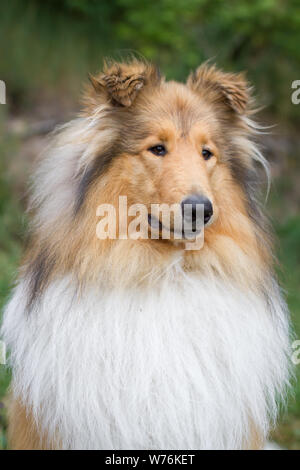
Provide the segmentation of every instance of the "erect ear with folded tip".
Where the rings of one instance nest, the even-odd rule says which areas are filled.
[[[148,85],[152,84],[153,85],[158,84],[160,77],[157,68],[152,65],[137,61],[133,61],[130,63],[114,63],[109,66],[105,65],[102,73],[95,77],[91,76],[89,77],[95,93],[104,95],[114,105],[128,107],[132,105],[141,89]]]
[[[241,115],[247,113],[251,99],[249,84],[242,73],[227,73],[217,69],[214,65],[210,66],[206,64],[203,64],[193,73],[188,77],[187,84],[190,88],[197,92],[207,96],[214,101],[221,103],[227,106],[227,108]]]

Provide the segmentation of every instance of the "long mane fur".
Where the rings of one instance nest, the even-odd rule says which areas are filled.
[[[289,333],[288,314],[274,275],[272,249],[269,228],[257,198],[258,187],[257,160],[267,169],[267,164],[253,138],[258,129],[249,112],[235,119],[222,114],[228,173],[226,189],[237,208],[230,221],[224,219],[214,228],[207,229],[205,245],[200,253],[183,251],[180,247],[159,241],[107,240],[99,242],[95,235],[95,206],[102,202],[114,202],[126,187],[126,179],[120,177],[122,152],[131,152],[130,139],[142,138],[142,122],[134,122],[134,114],[150,106],[148,97],[159,83],[165,83],[152,66],[135,64],[135,75],[126,90],[121,79],[116,84],[102,75],[85,96],[85,113],[55,131],[34,175],[30,211],[32,215],[31,244],[22,268],[19,281],[5,312],[2,334],[10,349],[13,372],[12,393],[33,416],[41,436],[49,435],[48,448],[56,441],[62,448],[193,448],[241,448],[249,446],[253,435],[258,435],[263,442],[276,418],[279,402],[285,394],[289,379]],[[219,91],[207,84],[219,72],[214,68],[190,78],[190,90],[207,86],[206,94],[212,101]],[[244,106],[244,93],[236,97],[231,87],[225,100],[239,112]],[[132,109],[127,107],[139,88],[148,85],[150,89]],[[104,86],[111,87],[109,98],[101,94]]]

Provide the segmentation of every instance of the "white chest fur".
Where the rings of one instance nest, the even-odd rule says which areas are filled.
[[[276,413],[276,395],[281,392],[287,378],[288,329],[286,315],[278,294],[274,293],[272,305],[267,306],[263,299],[253,293],[243,293],[237,288],[213,279],[201,279],[178,272],[174,281],[162,279],[159,288],[147,291],[140,289],[123,291],[85,290],[78,299],[76,287],[67,279],[51,284],[31,314],[24,312],[25,285],[20,284],[6,310],[3,331],[4,338],[11,348],[15,391],[32,405],[37,418],[50,432],[59,432],[64,448],[102,449],[209,449],[240,448],[250,433],[249,417],[263,433],[267,433],[270,420]]]

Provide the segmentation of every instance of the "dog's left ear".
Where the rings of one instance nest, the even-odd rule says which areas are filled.
[[[129,63],[114,63],[110,65],[105,64],[102,73],[95,77],[91,76],[89,77],[95,93],[106,97],[111,104],[126,107],[131,106],[142,88],[149,85],[154,85],[158,83],[160,78],[158,70],[152,65],[135,60]]]
[[[193,73],[188,77],[187,84],[190,88],[197,92],[206,96],[214,102],[223,104],[227,106],[227,108],[241,115],[247,112],[251,99],[249,84],[245,78],[244,74],[226,73],[212,65],[203,64]]]

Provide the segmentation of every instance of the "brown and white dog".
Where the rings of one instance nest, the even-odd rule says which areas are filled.
[[[33,216],[31,243],[17,285],[5,310],[2,335],[11,352],[10,358],[13,374],[9,415],[9,445],[16,449],[233,449],[260,448],[276,418],[279,399],[283,397],[288,383],[289,326],[287,310],[273,273],[271,246],[265,220],[257,200],[257,161],[268,167],[252,138],[258,128],[251,119],[252,102],[248,85],[242,75],[225,73],[207,64],[200,66],[184,84],[166,81],[152,65],[133,60],[127,63],[105,65],[100,76],[93,77],[85,95],[84,111],[78,118],[56,131],[34,177],[31,205]],[[126,196],[129,205],[200,203],[204,205],[205,240],[201,250],[185,250],[185,239],[122,238],[99,240],[96,233],[98,204],[119,204],[119,196]]]

